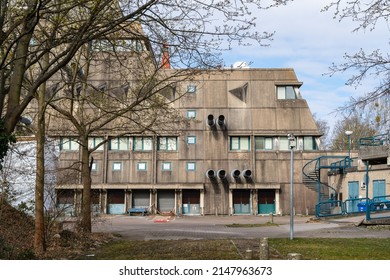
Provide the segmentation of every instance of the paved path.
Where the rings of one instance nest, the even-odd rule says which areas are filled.
[[[191,216],[175,217],[153,216],[139,217],[120,215],[108,215],[98,219],[94,222],[93,229],[94,232],[108,232],[120,234],[123,238],[133,240],[171,240],[190,239],[194,240],[199,239],[243,239],[252,238],[271,237],[290,238],[290,216],[273,216],[273,222],[279,226],[243,227],[230,227],[227,225],[240,224],[265,224],[272,221],[270,216]],[[304,237],[323,238],[390,238],[390,228],[375,229],[362,226],[357,226],[364,218],[364,216],[359,216],[344,218],[338,218],[330,220],[317,220],[312,217],[303,216],[295,216],[293,230],[294,238]]]

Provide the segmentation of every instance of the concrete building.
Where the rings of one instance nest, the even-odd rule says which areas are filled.
[[[129,208],[147,208],[150,213],[169,213],[189,215],[289,214],[290,156],[288,133],[296,137],[296,148],[294,152],[294,191],[295,201],[294,210],[296,214],[314,214],[318,194],[304,185],[301,168],[309,161],[321,155],[319,133],[307,103],[302,97],[299,89],[302,84],[297,78],[293,69],[248,69],[232,68],[202,71],[190,80],[178,82],[175,86],[186,90],[185,96],[173,102],[173,107],[189,120],[189,125],[171,131],[165,130],[160,133],[138,135],[126,134],[109,140],[110,134],[91,136],[89,140],[91,145],[108,140],[93,153],[94,160],[91,167],[94,211],[101,213],[118,214],[126,213]],[[63,182],[57,186],[58,206],[69,205],[75,214],[81,202],[81,192],[82,186],[79,176],[67,174],[68,183]],[[59,166],[68,166],[79,160],[79,146],[76,139],[68,135],[59,137],[60,152]],[[164,69],[169,76],[176,70]]]

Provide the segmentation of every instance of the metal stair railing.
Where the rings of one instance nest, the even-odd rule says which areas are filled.
[[[302,169],[303,177],[303,182],[305,186],[314,191],[318,193],[318,202],[315,208],[317,217],[321,216],[340,215],[343,213],[343,202],[329,197],[330,189],[335,193],[334,197],[337,198],[337,190],[331,186],[324,182],[321,182],[321,169],[339,170],[344,173],[345,168],[351,167],[351,159],[347,156],[322,156],[312,160],[305,164]]]

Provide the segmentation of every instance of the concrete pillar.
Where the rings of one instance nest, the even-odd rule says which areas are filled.
[[[287,259],[290,260],[302,260],[302,255],[298,253],[290,253],[287,255]]]
[[[130,190],[125,190],[125,213],[127,213],[127,210],[132,207],[132,191]]]
[[[204,189],[201,189],[200,192],[200,213],[203,217],[204,213]]]
[[[260,239],[259,254],[259,259],[262,260],[269,260],[269,251],[268,238],[266,237]]]
[[[229,195],[228,193],[229,199],[229,215],[233,215],[234,214],[233,207],[233,190],[231,189],[229,189]]]
[[[253,251],[249,249],[247,249],[245,253],[245,259],[248,260],[252,260],[253,258]]]
[[[281,190],[277,189],[275,191],[275,214],[283,215],[282,214],[282,212],[280,208],[280,191]]]

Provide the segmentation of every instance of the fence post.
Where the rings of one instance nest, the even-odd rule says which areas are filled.
[[[268,238],[266,237],[260,239],[259,254],[259,259],[262,260],[269,260],[269,251]]]

